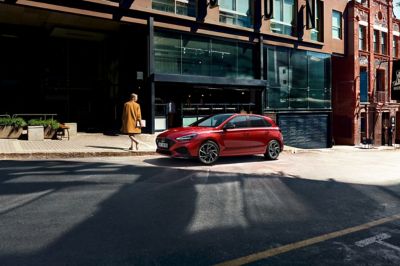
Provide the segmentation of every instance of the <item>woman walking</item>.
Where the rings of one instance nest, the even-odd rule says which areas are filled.
[[[133,150],[133,142],[137,151],[139,148],[139,143],[135,136],[141,133],[141,126],[142,128],[141,119],[141,110],[140,106],[137,102],[138,98],[137,94],[132,93],[129,101],[124,104],[122,116],[122,127],[121,129],[122,133],[127,134],[131,141],[131,145],[129,150]]]

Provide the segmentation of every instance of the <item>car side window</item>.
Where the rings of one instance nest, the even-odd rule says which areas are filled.
[[[271,124],[263,118],[261,117],[254,116],[250,116],[249,119],[250,127],[271,127]]]
[[[244,116],[237,116],[232,119],[229,123],[233,124],[235,128],[244,128],[248,127],[248,121],[247,116],[243,115]]]

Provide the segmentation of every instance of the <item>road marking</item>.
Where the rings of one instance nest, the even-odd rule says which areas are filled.
[[[356,245],[360,247],[364,247],[375,243],[380,244],[384,246],[388,247],[397,251],[400,251],[400,247],[399,247],[383,241],[384,240],[392,237],[390,235],[386,233],[383,233],[360,241],[355,242]]]
[[[391,237],[389,234],[383,233],[372,237],[355,242],[355,246],[356,245],[360,247],[364,247],[371,244],[387,239]]]
[[[400,252],[400,247],[396,246],[386,242],[382,241],[378,241],[376,242],[387,247],[391,248]]]
[[[356,232],[368,229],[379,225],[397,220],[400,220],[400,213],[392,216],[384,218],[360,225],[342,230],[326,234],[286,245],[256,253],[246,256],[228,261],[217,264],[214,266],[229,266],[242,265],[264,259],[288,252],[294,250],[322,242],[342,236]]]

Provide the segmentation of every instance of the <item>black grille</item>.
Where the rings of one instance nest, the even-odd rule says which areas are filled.
[[[187,149],[188,148],[182,147],[179,148],[175,150],[175,151],[180,154],[185,156],[189,155],[189,153]]]
[[[159,149],[159,148],[155,151],[158,153],[166,155],[171,155],[171,152],[169,150],[163,149]]]
[[[162,140],[164,142],[168,143],[168,148],[172,147],[175,143],[176,142],[172,140],[167,138],[157,138],[156,141],[157,147],[158,145],[158,143]],[[158,147],[160,149],[164,149],[162,148]]]

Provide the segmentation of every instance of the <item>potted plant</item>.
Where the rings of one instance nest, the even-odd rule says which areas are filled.
[[[22,118],[1,117],[0,118],[0,138],[5,138],[18,139],[21,135],[23,131],[23,126],[24,128],[27,124],[23,118]]]
[[[31,126],[43,126],[44,130],[44,138],[46,139],[50,139],[55,137],[57,132],[57,130],[59,127],[59,123],[57,120],[51,119],[44,120],[40,119],[32,119],[28,121],[28,125]]]

